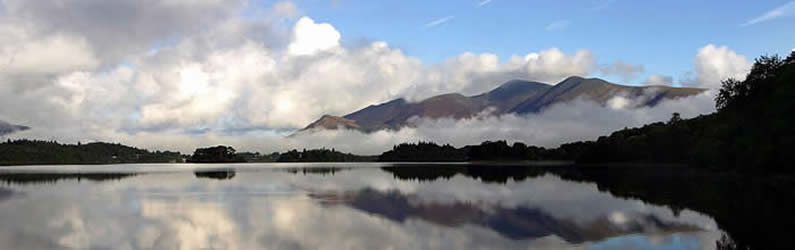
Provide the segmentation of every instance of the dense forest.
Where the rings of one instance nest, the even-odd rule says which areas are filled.
[[[234,148],[227,146],[220,145],[212,147],[204,148],[199,148],[195,150],[191,157],[187,159],[187,162],[194,163],[225,163],[242,162],[246,162],[241,155],[236,154],[236,150]]]
[[[417,143],[405,143],[394,146],[392,150],[382,153],[378,158],[379,161],[387,161],[398,162],[403,161],[426,162],[440,162],[463,161],[469,160],[464,152],[449,145],[440,145],[430,142],[419,142]]]
[[[82,144],[61,144],[56,142],[32,140],[8,140],[0,145],[0,165],[39,164],[100,164],[123,163],[157,163],[182,162],[183,156],[178,152],[162,151],[156,151],[152,152],[147,150],[116,144],[98,142]]]
[[[376,157],[362,156],[347,153],[339,152],[334,149],[319,149],[307,150],[305,149],[301,151],[291,150],[280,154],[276,160],[278,162],[357,162],[374,161]]]
[[[333,149],[315,149],[299,151],[295,149],[282,153],[275,153],[264,155],[257,153],[243,152],[245,153],[237,153],[233,147],[219,145],[214,147],[197,149],[188,160],[188,162],[195,163],[222,163],[245,162],[355,162],[374,161],[376,157],[354,155],[354,154],[340,152]]]
[[[83,144],[63,144],[51,141],[21,140],[7,141],[0,144],[0,165],[66,164],[107,164],[130,163],[227,163],[258,162],[351,162],[376,161],[376,156],[362,156],[341,152],[331,149],[292,150],[282,153],[263,154],[256,152],[237,152],[233,147],[221,145],[196,149],[192,155],[183,155],[179,152],[161,151],[152,152],[118,144],[98,142]]]

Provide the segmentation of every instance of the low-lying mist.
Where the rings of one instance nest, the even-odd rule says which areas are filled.
[[[184,153],[192,153],[194,148],[220,144],[233,146],[239,151],[253,151],[265,153],[295,149],[328,148],[365,155],[376,155],[390,149],[394,145],[405,142],[428,141],[453,145],[457,147],[480,143],[487,140],[521,141],[527,144],[548,147],[555,147],[563,143],[585,140],[592,140],[620,129],[668,120],[674,112],[679,113],[684,119],[714,112],[714,95],[711,91],[697,96],[666,101],[652,107],[633,108],[633,101],[620,97],[616,97],[605,105],[582,99],[566,103],[556,104],[537,114],[520,115],[510,114],[495,116],[486,112],[469,119],[457,120],[449,118],[437,119],[413,119],[415,126],[403,128],[399,130],[383,130],[367,134],[352,130],[321,130],[289,136],[293,132],[273,133],[253,132],[231,133],[210,132],[191,134],[170,133],[169,131],[154,133],[141,132],[134,135],[107,130],[95,131],[97,140],[121,143],[154,150],[178,150]],[[34,130],[13,135],[22,138],[47,138],[48,131]],[[85,138],[68,138],[66,142],[87,139]]]

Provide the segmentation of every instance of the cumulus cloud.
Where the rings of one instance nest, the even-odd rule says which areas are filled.
[[[139,1],[120,1],[95,3],[108,12],[121,12],[125,8],[141,8],[104,25],[105,14],[96,13],[79,17],[71,17],[59,12],[82,6],[51,6],[35,2],[8,0],[6,14],[0,21],[0,64],[7,65],[0,68],[0,102],[3,118],[10,121],[22,121],[36,129],[16,133],[12,136],[73,142],[91,140],[113,141],[156,149],[177,149],[187,152],[198,146],[217,144],[232,144],[240,149],[264,151],[317,146],[336,147],[337,143],[354,152],[373,153],[400,142],[423,139],[448,140],[432,124],[449,124],[434,122],[409,130],[368,135],[347,131],[320,133],[314,138],[284,139],[281,135],[288,134],[325,114],[342,115],[370,105],[402,97],[415,101],[440,94],[454,92],[471,95],[487,91],[508,80],[521,79],[555,83],[571,75],[587,76],[602,69],[592,54],[584,49],[568,52],[552,48],[500,60],[497,55],[489,53],[463,53],[436,64],[427,65],[384,42],[377,41],[356,48],[340,45],[341,34],[331,24],[316,22],[308,17],[302,17],[281,33],[269,21],[244,19],[238,16],[243,4],[212,1],[201,2],[184,13],[170,14],[186,4],[182,1],[163,1],[139,6]],[[111,41],[101,39],[102,25],[112,26],[120,30],[141,30],[141,34],[125,42],[115,41],[118,30],[106,31]],[[479,124],[480,130],[514,131],[509,123],[502,127],[495,124],[515,119],[510,117],[485,123],[479,120],[461,124]],[[49,32],[56,21],[47,19],[49,12],[65,26],[60,32]],[[475,143],[494,134],[481,134],[454,143]],[[373,141],[377,146],[356,149],[354,142]],[[518,126],[536,126],[532,123],[520,124],[526,118],[515,118]],[[533,137],[516,137],[534,144]],[[537,140],[541,144],[555,144],[551,141]],[[211,18],[193,20],[203,14]],[[154,23],[169,27],[155,27]]]
[[[672,85],[673,83],[673,77],[669,76],[662,75],[656,74],[650,74],[646,80],[645,79],[644,84],[649,85]]]
[[[72,44],[79,46],[91,45],[85,48],[103,63],[114,64],[132,54],[147,51],[153,46],[179,36],[201,31],[208,26],[235,15],[248,2],[243,0],[222,1],[214,0],[185,1],[177,0],[162,1],[150,0],[123,0],[115,1],[91,0],[66,3],[53,0],[37,1],[15,0],[7,0],[2,2],[6,13],[2,18],[2,23],[12,27],[20,27],[25,30],[26,42],[31,40],[44,42],[62,39],[75,39],[63,41],[63,45]],[[58,58],[51,58],[45,53],[39,61],[63,61]],[[6,29],[0,28],[0,37],[8,37]],[[79,60],[92,57],[80,56],[72,59]],[[52,56],[61,56],[59,52]]]
[[[719,88],[722,81],[731,78],[739,80],[744,80],[753,63],[744,56],[739,54],[725,46],[719,47],[711,44],[699,49],[694,61],[696,77],[685,82],[686,84],[706,88]]]
[[[629,81],[635,78],[639,74],[645,71],[644,65],[634,64],[629,64],[619,60],[611,64],[601,65],[601,69],[600,69],[603,74],[609,75],[611,74],[620,76],[623,81]]]
[[[315,21],[308,17],[301,17],[295,25],[292,32],[292,40],[288,47],[288,53],[292,55],[309,55],[339,47],[339,42],[341,35],[333,26],[327,23],[315,23]]]

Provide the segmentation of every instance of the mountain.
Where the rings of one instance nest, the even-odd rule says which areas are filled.
[[[7,122],[0,120],[0,136],[12,133],[19,131],[22,131],[30,129],[30,127],[18,125],[11,124]]]
[[[372,105],[342,117],[325,115],[297,133],[319,129],[354,129],[366,132],[372,132],[385,129],[398,129],[405,126],[412,126],[411,117],[434,118],[447,118],[460,119],[469,118],[485,111],[497,115],[509,113],[522,114],[539,112],[553,104],[569,102],[581,98],[590,100],[605,106],[609,100],[615,97],[622,96],[638,102],[642,106],[653,106],[664,100],[673,99],[695,95],[702,93],[705,89],[687,88],[679,88],[664,86],[628,86],[611,83],[597,78],[585,78],[574,76],[566,79],[559,83],[554,85],[538,82],[515,80],[509,81],[490,91],[479,95],[469,96],[453,93],[435,96],[416,103],[409,102],[402,98],[376,105]]]
[[[312,129],[312,128],[335,129],[341,128],[346,129],[360,129],[361,127],[357,122],[357,121],[340,117],[328,115],[324,115],[318,120],[314,122],[307,126],[304,130]]]
[[[628,86],[611,83],[601,79],[595,78],[586,79],[581,77],[574,76],[568,78],[552,87],[544,94],[536,98],[530,98],[515,106],[509,111],[521,114],[528,113],[536,113],[553,104],[569,102],[579,98],[585,98],[598,103],[604,105],[611,99],[618,96],[623,96],[633,100],[641,101],[642,106],[653,106],[666,99],[672,99],[695,95],[702,93],[705,89],[687,88],[677,88],[665,86]]]

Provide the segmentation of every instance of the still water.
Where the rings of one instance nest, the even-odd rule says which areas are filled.
[[[89,166],[37,166],[0,168],[0,247],[9,249],[713,249],[728,241],[727,233],[711,215],[695,211],[679,203],[671,205],[641,191],[622,192],[625,182],[611,191],[596,178],[557,167],[541,168],[458,165],[396,165],[373,163],[339,164],[133,165]],[[652,181],[638,179],[644,184]]]

